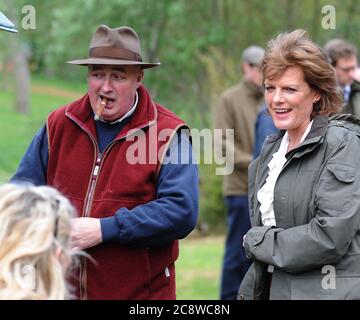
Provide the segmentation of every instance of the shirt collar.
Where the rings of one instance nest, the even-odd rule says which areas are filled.
[[[343,90],[348,93],[351,91],[351,85],[348,85],[344,86]]]
[[[300,143],[302,143],[305,139],[309,133],[311,129],[313,123],[313,119],[308,125],[304,133],[301,138]]]
[[[348,102],[351,90],[351,86],[349,85],[347,85],[343,87],[343,95],[344,101],[347,103]]]

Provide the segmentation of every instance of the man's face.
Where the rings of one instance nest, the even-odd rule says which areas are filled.
[[[141,84],[143,77],[143,70],[138,66],[118,65],[120,66],[110,65],[90,65],[87,78],[88,82],[88,90],[91,106],[94,112],[97,113],[97,108],[102,100],[106,100],[106,105],[100,117],[107,121],[114,121],[125,115],[131,108],[134,102],[136,90]]]
[[[245,63],[243,63],[243,70],[245,79],[249,82],[255,85],[260,88],[262,85],[263,78],[262,73],[259,67],[258,66]]]
[[[347,57],[339,58],[336,63],[335,68],[337,79],[340,86],[343,87],[347,85],[351,85],[355,78],[355,74],[357,67],[357,60],[356,56],[349,56],[351,57]]]

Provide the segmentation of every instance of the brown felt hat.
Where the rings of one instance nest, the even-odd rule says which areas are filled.
[[[155,67],[161,64],[160,62],[154,63],[143,62],[141,55],[141,49],[139,37],[133,29],[127,26],[124,26],[112,29],[105,25],[100,25],[93,35],[90,45],[88,58],[68,61],[67,63],[79,65],[140,65],[143,69]]]

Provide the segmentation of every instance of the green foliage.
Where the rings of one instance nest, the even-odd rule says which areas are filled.
[[[199,226],[205,223],[209,227],[211,232],[222,232],[225,230],[225,226],[226,218],[225,209],[223,201],[222,188],[222,176],[215,175],[215,171],[216,165],[203,164],[199,166],[200,186],[200,199]]]
[[[6,182],[15,171],[24,152],[31,141],[34,135],[44,124],[47,116],[52,110],[73,100],[76,96],[80,97],[82,92],[70,91],[64,89],[71,84],[64,85],[62,81],[55,81],[60,86],[57,91],[50,93],[46,93],[49,89],[49,83],[37,78],[32,84],[33,90],[36,88],[42,90],[35,90],[37,93],[32,92],[31,99],[32,110],[30,114],[26,116],[17,113],[11,108],[14,97],[12,92],[0,91],[0,108],[1,112],[0,123],[0,128],[1,132],[0,139],[0,183]],[[66,96],[64,92],[70,93],[74,96]]]
[[[20,30],[18,37],[31,48],[31,65],[34,71],[68,79],[84,79],[84,68],[65,65],[67,60],[86,56],[92,34],[98,25],[104,23],[114,27],[121,25],[130,25],[139,33],[142,43],[144,60],[162,61],[162,66],[147,73],[146,82],[155,96],[170,101],[175,95],[177,100],[195,100],[195,106],[185,103],[189,108],[186,112],[198,112],[202,127],[211,126],[211,107],[218,92],[213,86],[215,77],[231,84],[240,77],[239,66],[243,49],[253,43],[264,47],[268,40],[279,32],[288,31],[299,27],[306,28],[321,45],[333,36],[344,36],[359,46],[358,32],[360,28],[359,15],[360,6],[356,0],[275,0],[271,1],[255,0],[248,1],[230,0],[208,0],[204,1],[174,0],[160,0],[156,1],[138,0],[135,6],[132,0],[15,0],[11,2],[0,0],[1,7],[11,11],[10,17],[14,19]],[[21,29],[21,7],[25,4],[35,6],[37,18],[35,30]],[[336,10],[336,30],[323,30],[321,24],[322,15],[321,10],[324,5],[334,5]],[[209,59],[216,63],[216,73],[209,77]],[[7,42],[10,37],[6,35],[2,40]],[[232,65],[231,70],[226,65]]]

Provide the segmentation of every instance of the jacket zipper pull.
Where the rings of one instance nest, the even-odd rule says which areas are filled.
[[[103,155],[99,154],[95,164],[95,167],[93,173],[93,178],[96,178],[98,174],[100,166],[101,158],[101,156]]]

